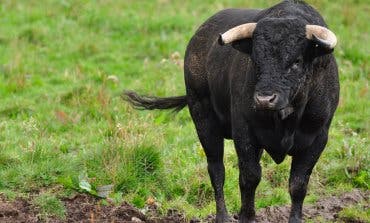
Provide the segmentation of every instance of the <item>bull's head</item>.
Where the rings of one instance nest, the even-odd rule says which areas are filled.
[[[219,43],[222,45],[231,43],[234,48],[250,55],[251,58],[255,65],[257,83],[256,83],[254,95],[254,102],[256,109],[266,109],[279,111],[283,119],[289,115],[292,111],[291,103],[300,92],[312,73],[312,63],[314,58],[332,52],[337,42],[335,34],[328,29],[322,26],[307,24],[298,19],[288,18],[283,19],[275,18],[267,18],[255,23],[249,23],[240,25],[232,28],[219,36]]]

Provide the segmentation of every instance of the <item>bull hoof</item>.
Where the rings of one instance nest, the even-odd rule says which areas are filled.
[[[256,221],[254,220],[247,220],[245,221],[239,220],[239,223],[256,223]]]
[[[256,223],[255,218],[251,218],[253,219],[249,218],[250,219],[244,218],[240,218],[238,222],[241,223]]]
[[[300,218],[296,217],[290,217],[289,219],[289,223],[301,223],[302,221]]]
[[[238,222],[234,217],[227,215],[216,215],[215,223],[234,223]]]

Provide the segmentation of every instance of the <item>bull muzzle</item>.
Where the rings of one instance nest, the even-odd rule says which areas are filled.
[[[270,110],[277,111],[281,119],[283,120],[285,119],[294,112],[294,111],[293,107],[288,104],[279,93],[266,94],[257,92],[254,95],[254,99],[255,109],[258,110]]]
[[[278,103],[279,99],[279,94],[275,93],[268,95],[266,95],[256,92],[254,96],[254,98],[257,110],[258,109],[275,109]]]

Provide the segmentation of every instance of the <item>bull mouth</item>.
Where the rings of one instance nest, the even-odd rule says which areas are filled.
[[[294,112],[294,111],[293,107],[289,106],[286,107],[279,110],[278,109],[278,113],[281,119],[283,120],[285,119]]]
[[[257,111],[266,111],[277,112],[281,120],[283,120],[285,119],[294,112],[294,108],[292,106],[288,105],[288,106],[280,108],[266,107],[258,107],[254,106],[254,109]]]

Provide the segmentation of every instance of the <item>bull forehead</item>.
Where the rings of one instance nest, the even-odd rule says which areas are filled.
[[[285,65],[293,60],[299,56],[302,52],[305,45],[306,40],[305,35],[305,25],[301,20],[295,19],[270,18],[259,21],[253,35],[253,55],[257,63],[261,60],[265,61],[269,61],[269,64],[274,63],[274,62],[281,65]]]

